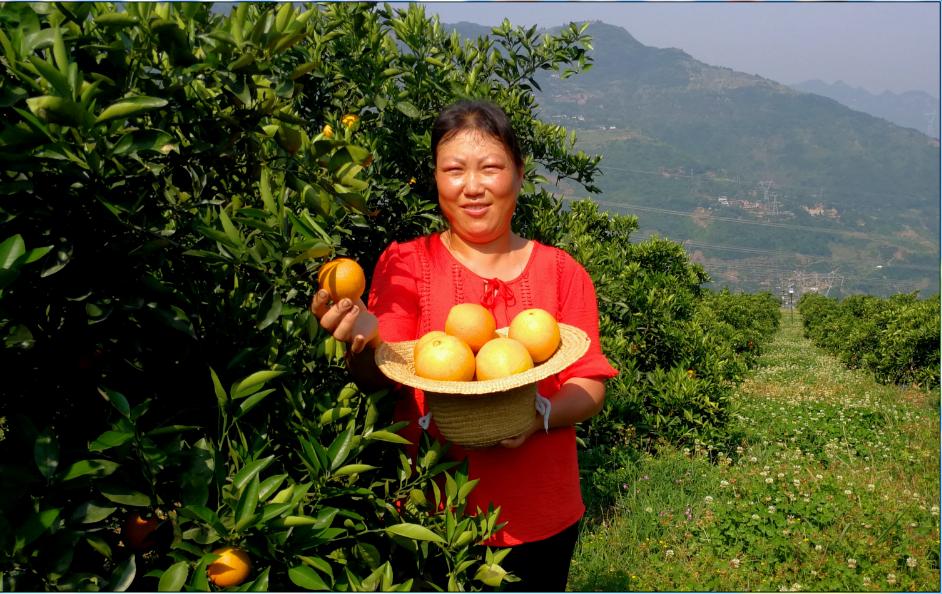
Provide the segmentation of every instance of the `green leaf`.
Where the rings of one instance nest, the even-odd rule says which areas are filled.
[[[189,563],[185,561],[181,561],[171,565],[168,569],[164,571],[159,580],[157,590],[161,592],[177,592],[181,591],[189,574]]]
[[[246,527],[255,520],[255,511],[257,507],[259,498],[259,483],[258,474],[255,474],[242,492],[236,509],[234,530],[239,531]]]
[[[252,395],[240,403],[238,413],[235,418],[240,418],[246,414],[256,406],[270,394],[276,391],[275,389],[267,389]]]
[[[78,506],[72,515],[72,520],[79,523],[86,524],[96,523],[109,517],[118,508],[111,506],[101,505],[94,501],[87,501]]]
[[[412,444],[409,440],[398,434],[381,430],[377,430],[365,436],[366,440],[377,441],[381,441],[406,445]]]
[[[320,575],[310,567],[306,565],[299,565],[290,568],[288,572],[290,581],[302,589],[312,591],[329,591],[330,588]]]
[[[125,486],[116,484],[99,483],[99,491],[106,499],[126,506],[147,507],[151,506],[151,500],[149,496],[145,494]]]
[[[498,587],[507,573],[500,565],[492,563],[490,564],[481,564],[478,569],[475,575],[475,579],[480,581],[491,587]]]
[[[122,592],[126,591],[132,583],[136,575],[136,556],[132,554],[121,564],[114,570],[108,585],[105,589],[109,591]]]
[[[434,542],[442,544],[445,544],[444,539],[427,528],[418,524],[404,523],[388,526],[385,530],[388,534],[405,537],[413,540]]]
[[[398,111],[399,111],[408,117],[414,119],[421,117],[421,113],[412,103],[405,101],[400,101],[395,104]]]
[[[62,97],[45,95],[26,99],[27,106],[37,118],[45,122],[75,127],[81,127],[85,122],[87,115],[85,108],[79,103]]]
[[[272,303],[265,316],[255,327],[259,330],[263,330],[279,319],[282,312],[283,304],[280,296],[275,292],[272,297]]]
[[[267,382],[285,373],[284,371],[276,370],[266,370],[253,373],[235,384],[231,387],[230,392],[233,399],[238,399],[246,397],[256,392]]]
[[[344,476],[366,472],[377,468],[378,467],[365,464],[350,464],[341,467],[332,473],[333,476]]]
[[[328,456],[330,460],[330,470],[332,471],[340,466],[346,459],[349,453],[352,443],[355,426],[354,419],[349,424],[347,429],[341,434],[337,436],[328,449]]]
[[[275,455],[271,455],[265,458],[248,463],[232,478],[232,488],[235,493],[241,493],[245,486],[275,459]]]
[[[121,466],[117,463],[109,460],[99,459],[91,459],[87,460],[82,460],[72,464],[65,470],[60,480],[63,482],[90,475],[98,477],[107,476],[115,472]]]
[[[24,523],[17,531],[14,547],[14,554],[32,543],[51,527],[56,522],[62,510],[58,508],[52,508],[31,514]]]
[[[225,234],[234,245],[244,245],[244,240],[242,236],[233,224],[224,208],[220,208],[219,213],[219,217],[223,227]]]
[[[122,99],[104,109],[98,116],[95,121],[96,125],[117,118],[130,118],[142,113],[165,107],[168,102],[164,99],[147,96],[137,96]]]
[[[120,393],[104,388],[99,388],[98,391],[120,414],[126,418],[130,418],[130,406],[126,398]]]
[[[262,481],[261,480],[259,491],[259,500],[262,502],[266,501],[281,485],[288,476],[287,474],[280,474],[278,475],[274,475]]]
[[[259,184],[259,190],[265,210],[273,214],[278,214],[278,208],[275,202],[270,183],[270,175],[268,169],[262,166]]]
[[[341,419],[349,415],[354,410],[349,407],[336,407],[326,411],[320,416],[320,425],[326,425]]]
[[[98,452],[122,445],[131,440],[134,436],[133,432],[123,431],[105,431],[94,441],[89,446],[89,451]]]
[[[0,245],[0,269],[8,270],[12,268],[14,263],[22,256],[26,253],[25,242],[19,234],[16,234],[3,241]]]
[[[269,583],[270,567],[267,567],[261,571],[257,578],[252,582],[242,587],[243,591],[254,592],[269,592]]]
[[[224,407],[228,400],[228,395],[225,391],[215,371],[210,367],[211,378],[214,386],[214,390],[216,395],[218,404],[220,408]]]

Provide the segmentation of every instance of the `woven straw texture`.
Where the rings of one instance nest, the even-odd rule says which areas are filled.
[[[561,371],[577,360],[588,350],[590,339],[581,329],[565,324],[560,324],[561,345],[551,358],[528,371],[508,377],[485,381],[453,382],[430,380],[416,376],[412,360],[415,341],[384,343],[377,349],[375,357],[380,370],[388,377],[396,382],[423,390],[430,411],[439,429],[446,438],[467,448],[489,447],[504,439],[520,434],[532,423],[535,413],[536,382]],[[496,331],[506,337],[507,328]]]
[[[495,393],[537,382],[561,371],[584,355],[588,349],[590,341],[585,332],[575,326],[559,323],[561,344],[553,356],[529,370],[512,376],[484,381],[470,381],[466,382],[430,380],[416,376],[413,363],[413,350],[416,340],[393,343],[382,343],[375,353],[375,360],[380,370],[393,381],[429,392],[449,394],[460,394],[470,398],[487,397]],[[497,333],[506,337],[507,328],[500,328]]]

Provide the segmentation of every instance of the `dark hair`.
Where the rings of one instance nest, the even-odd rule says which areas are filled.
[[[500,107],[488,101],[480,100],[462,100],[448,106],[441,111],[433,125],[431,136],[432,159],[435,164],[439,144],[448,140],[456,134],[465,130],[476,130],[501,142],[510,154],[517,167],[523,167],[524,162],[517,138],[506,114]]]

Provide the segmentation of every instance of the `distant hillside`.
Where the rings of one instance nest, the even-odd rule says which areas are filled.
[[[686,243],[692,256],[703,262],[719,284],[745,290],[774,289],[790,274],[829,274],[836,291],[880,293],[939,290],[939,142],[922,133],[852,109],[824,96],[799,91],[774,81],[701,62],[679,49],[646,47],[622,28],[595,21],[587,31],[592,36],[594,67],[588,72],[563,80],[549,74],[540,79],[541,117],[577,131],[581,149],[603,155],[600,204],[617,211],[638,214],[643,234],[658,233]],[[464,23],[450,26],[469,38],[488,34],[489,28]],[[579,196],[578,188],[562,188],[562,192]]]
[[[831,98],[851,108],[889,121],[901,126],[914,129],[936,138],[940,137],[940,124],[939,99],[922,91],[909,91],[899,94],[886,91],[880,94],[874,94],[862,88],[850,86],[843,82],[827,83],[820,80],[809,80],[804,82],[789,85],[794,89]]]

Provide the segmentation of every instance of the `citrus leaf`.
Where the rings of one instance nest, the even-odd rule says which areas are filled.
[[[137,115],[141,113],[161,108],[166,106],[168,102],[164,99],[147,96],[139,96],[125,98],[105,108],[97,117],[95,123],[101,123],[118,118],[129,118]]]
[[[345,476],[357,473],[366,472],[378,468],[375,466],[364,464],[349,464],[342,467],[333,472],[333,476]]]
[[[386,431],[381,430],[375,431],[365,436],[367,440],[376,441],[381,441],[406,445],[412,444],[409,440],[398,434]]]
[[[427,541],[445,544],[444,539],[427,528],[417,524],[403,523],[387,527],[385,530],[388,534],[402,536],[414,540]]]
[[[306,590],[313,591],[329,591],[330,588],[315,570],[305,565],[299,565],[289,569],[289,579],[297,586]]]
[[[89,460],[82,460],[74,463],[65,470],[61,479],[63,482],[90,475],[97,476],[107,476],[115,472],[120,465],[113,461],[101,459],[91,459]]]
[[[109,591],[122,592],[127,590],[134,580],[136,573],[136,556],[132,554],[121,564],[115,569],[110,580],[108,585],[105,589]]]
[[[158,583],[158,591],[163,592],[180,592],[189,574],[189,564],[185,560],[172,564],[168,569],[163,572]]]
[[[140,492],[120,485],[104,484],[99,484],[99,490],[102,495],[109,500],[124,505],[142,507],[148,507],[152,504],[149,496]]]
[[[231,387],[230,392],[233,399],[238,399],[246,397],[256,392],[268,381],[284,374],[284,371],[272,370],[266,370],[253,373],[235,384]]]
[[[240,493],[248,482],[255,477],[274,460],[275,456],[271,455],[265,458],[248,463],[232,478],[232,487],[235,493]]]

